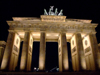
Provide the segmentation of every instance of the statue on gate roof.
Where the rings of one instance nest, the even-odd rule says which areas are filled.
[[[44,10],[44,15],[48,15],[47,11],[46,10],[45,8]]]
[[[44,11],[44,15],[54,15],[63,16],[63,10],[60,10],[60,11],[59,15],[56,7],[55,12],[53,12],[53,7],[55,6],[50,6],[51,8],[50,7],[48,14],[45,8]]]
[[[63,11],[62,9],[58,15],[62,16],[63,15],[62,11]]]
[[[53,13],[53,7],[55,6],[50,6],[51,8],[49,10],[49,15],[55,15],[54,11]]]

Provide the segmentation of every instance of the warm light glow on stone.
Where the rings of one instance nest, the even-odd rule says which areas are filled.
[[[71,44],[71,50],[72,62],[73,70],[76,71],[83,69],[91,70],[95,70],[94,53],[96,52],[93,52],[97,49],[95,45],[96,43],[96,38],[94,41],[94,36],[90,37],[88,34],[91,32],[95,33],[95,27],[99,24],[93,23],[91,23],[92,20],[74,19],[66,19],[66,16],[46,15],[41,15],[40,18],[32,17],[13,17],[13,21],[7,21],[8,24],[10,28],[9,29],[10,34],[8,37],[7,43],[1,67],[1,70],[7,69],[12,71],[13,69],[14,71],[17,64],[19,53],[20,45],[20,41],[23,41],[22,55],[21,58],[20,66],[20,70],[24,70],[29,71],[31,70],[31,66],[33,41],[39,41],[40,43],[39,60],[39,69],[41,70],[45,70],[45,64],[46,42],[58,42],[58,47],[59,65],[59,71],[69,70],[68,56],[67,43],[68,42],[72,43]],[[99,67],[100,69],[100,59],[98,56],[98,60],[95,61],[98,62]],[[19,42],[18,43],[15,41],[19,40]],[[85,53],[85,50],[87,50],[87,53]],[[82,42],[83,40],[83,44]],[[83,54],[84,52],[84,56]],[[99,54],[97,55],[99,56]],[[85,60],[86,58],[86,62]],[[16,52],[17,51],[19,52]],[[80,68],[81,66],[81,69]]]
[[[1,66],[1,70],[5,69],[7,65],[7,59],[6,59],[4,60],[3,61]]]
[[[85,56],[81,58],[81,62],[83,70],[86,70],[86,65]],[[83,59],[83,60],[82,61],[82,59]]]
[[[57,34],[54,35],[50,34],[46,34],[46,36],[60,36]]]
[[[33,34],[33,36],[40,36],[40,34],[36,33],[38,34]]]

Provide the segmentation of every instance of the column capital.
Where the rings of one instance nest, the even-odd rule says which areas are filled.
[[[87,35],[91,35],[92,34],[96,35],[96,32],[89,32],[91,33],[87,33],[82,39],[84,39]]]
[[[13,30],[8,30],[8,32],[16,32]]]
[[[73,33],[73,34],[70,39],[72,39],[72,37],[76,34],[81,34],[81,32],[77,32]]]
[[[43,32],[45,33],[47,32],[42,30],[39,32]]]
[[[58,36],[62,35],[60,34],[65,34],[66,36],[66,32],[59,32],[59,35]]]

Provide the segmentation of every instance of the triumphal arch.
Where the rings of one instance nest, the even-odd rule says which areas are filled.
[[[72,62],[72,66],[74,71],[87,70],[95,70],[99,68],[100,68],[99,63],[100,63],[98,55],[98,48],[96,36],[95,34],[96,34],[95,28],[96,28],[98,24],[94,23],[91,23],[92,20],[74,19],[68,19],[67,16],[63,16],[62,9],[58,15],[57,9],[56,8],[55,12],[56,13],[52,12],[53,7],[51,7],[49,11],[49,13],[48,14],[44,8],[44,15],[40,15],[40,18],[32,17],[13,17],[13,21],[7,21],[7,22],[9,26],[9,33],[8,37],[4,54],[3,59],[1,65],[1,70],[5,70],[14,71],[17,65],[18,61],[20,46],[20,42],[23,41],[22,53],[21,57],[20,66],[20,70],[23,71],[30,71],[31,69],[32,53],[34,41],[38,41],[40,42],[39,61],[39,70],[43,71],[44,69],[45,71],[45,60],[46,46],[46,42],[58,42],[58,47],[59,71],[65,71],[69,70],[68,56],[67,43],[68,42],[70,42],[71,46],[71,52]]]

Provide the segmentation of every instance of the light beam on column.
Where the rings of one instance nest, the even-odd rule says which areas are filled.
[[[33,39],[30,32],[25,32],[23,45],[21,58],[20,69],[20,70],[25,71],[30,71],[31,70],[31,66],[32,54],[32,49],[33,43]]]
[[[68,52],[67,48],[66,35],[65,33],[60,33],[60,35],[58,41],[58,49],[59,63],[59,71],[67,71],[69,69],[68,60]]]
[[[13,32],[9,32],[9,37],[8,35],[7,43],[4,54],[2,63],[1,68],[1,70],[6,70],[15,71],[15,69],[17,66],[19,53],[20,45],[20,38],[17,33]]]
[[[71,39],[71,52],[72,62],[73,70],[76,71],[82,70],[86,70],[86,66],[84,54],[83,47],[81,34],[79,33],[74,33],[74,34]]]
[[[39,70],[41,71],[45,70],[45,55],[46,51],[45,53],[46,43],[45,36],[45,32],[41,32],[40,39],[40,46],[39,59]]]

